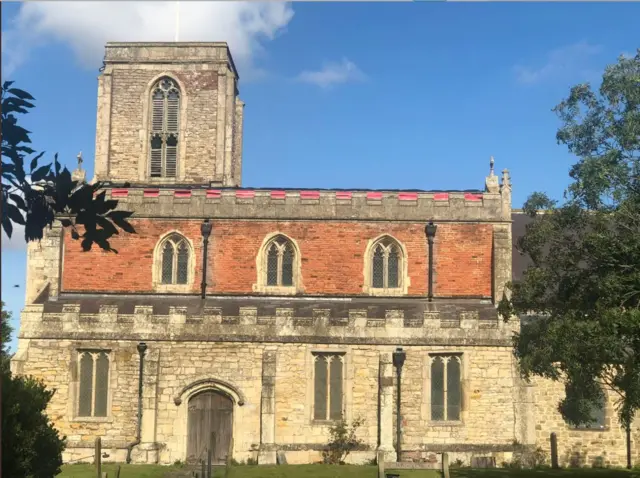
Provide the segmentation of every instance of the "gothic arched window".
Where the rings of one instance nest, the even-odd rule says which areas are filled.
[[[292,243],[285,236],[277,236],[267,245],[266,252],[266,286],[276,286],[289,287],[294,286],[294,269],[295,251]]]
[[[167,285],[183,285],[189,283],[190,263],[190,247],[186,239],[178,234],[172,234],[163,241],[159,250],[161,256],[160,271],[160,284]]]
[[[79,366],[79,384],[77,410],[78,417],[106,417],[108,413],[109,374],[110,360],[108,351],[101,351],[80,351],[78,356]]]
[[[176,82],[169,78],[161,78],[151,90],[151,118],[150,151],[150,177],[155,178],[175,178],[177,174],[180,98],[180,91]]]
[[[436,421],[458,421],[461,419],[462,403],[462,381],[461,356],[457,355],[433,355],[431,358],[431,369],[430,373],[431,387],[431,420]]]
[[[371,250],[370,265],[371,270],[370,277],[372,289],[397,289],[401,287],[403,260],[402,250],[397,242],[389,237],[383,237],[374,244]]]

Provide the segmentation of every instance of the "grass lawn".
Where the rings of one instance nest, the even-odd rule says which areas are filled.
[[[283,466],[236,466],[231,471],[231,478],[377,478],[377,468],[373,466],[359,466],[295,465]],[[640,478],[640,472],[617,469],[563,469],[553,471],[549,469],[536,470],[490,469],[477,469],[460,468],[451,470],[451,478],[608,478]],[[168,472],[180,469],[172,466],[144,465],[122,465],[120,478],[162,478]],[[67,465],[62,468],[62,473],[56,478],[95,478],[95,468],[91,465]],[[440,478],[440,473],[432,470],[398,470],[399,478]],[[117,465],[105,464],[101,469],[108,473],[109,478],[115,478],[115,472]],[[223,469],[216,469],[216,477],[223,477]],[[392,472],[392,468],[385,471]]]
[[[264,466],[238,466],[231,469],[230,478],[360,478],[377,478],[377,466],[352,466],[300,465],[272,466],[266,465]],[[162,478],[167,472],[180,470],[180,467],[149,465],[122,465],[120,478]],[[76,464],[62,466],[62,472],[56,478],[96,478],[96,473],[94,465]],[[440,473],[430,470],[404,470],[400,472],[400,478],[440,478]],[[103,464],[102,471],[108,473],[109,478],[114,478],[117,465],[109,464]],[[223,469],[216,468],[215,478],[223,477]]]
[[[531,470],[517,470],[505,468],[483,469],[457,468],[459,469],[451,469],[451,477],[456,478],[556,478],[640,478],[640,472],[632,470],[619,469],[572,468],[556,470],[547,469]]]
[[[150,465],[130,465],[122,464],[121,469],[120,478],[162,478],[167,472],[176,470],[177,468],[172,466]],[[96,470],[94,465],[86,464],[63,465],[62,472],[55,478],[96,478]],[[102,464],[102,472],[107,472],[109,478],[115,478],[115,473],[118,465],[114,464]]]

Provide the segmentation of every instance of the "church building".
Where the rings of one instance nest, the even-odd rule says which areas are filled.
[[[47,414],[67,440],[64,461],[92,461],[94,441],[99,436],[108,461],[169,464],[202,459],[213,434],[214,459],[220,463],[230,453],[234,460],[273,464],[282,456],[289,463],[317,463],[329,440],[328,427],[340,420],[363,420],[357,434],[364,443],[348,460],[362,464],[383,450],[388,461],[395,461],[398,435],[402,461],[436,462],[444,451],[468,464],[472,457],[495,457],[498,466],[524,448],[549,450],[549,433],[557,433],[560,463],[625,465],[625,434],[617,422],[613,395],[609,393],[592,426],[575,429],[564,422],[556,407],[564,392],[561,384],[541,380],[521,381],[512,349],[512,336],[520,328],[518,317],[505,322],[495,310],[508,282],[526,267],[513,248],[514,237],[524,232],[525,217],[511,207],[512,184],[507,170],[494,174],[493,160],[487,162],[487,175],[467,190],[360,190],[242,188],[243,103],[239,96],[239,76],[226,43],[108,43],[99,78],[94,180],[104,182],[108,198],[117,199],[121,209],[131,211],[136,234],[121,234],[111,241],[118,255],[95,248],[88,253],[57,223],[40,243],[28,244],[27,294],[12,371],[41,378],[55,392]],[[633,425],[634,459],[640,459],[640,433]]]

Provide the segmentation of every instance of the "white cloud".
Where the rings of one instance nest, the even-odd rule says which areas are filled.
[[[31,49],[47,42],[58,41],[69,45],[82,65],[91,68],[99,67],[104,54],[104,46],[107,41],[175,41],[177,18],[179,18],[179,41],[225,41],[229,43],[234,59],[243,78],[257,72],[254,59],[263,51],[264,43],[282,33],[294,15],[290,3],[278,2],[255,3],[251,2],[164,2],[160,1],[128,2],[117,1],[111,2],[57,2],[24,2],[7,31],[3,32],[2,43],[4,76],[9,75],[25,61]]]
[[[573,75],[589,75],[593,72],[589,66],[591,58],[602,51],[602,46],[598,45],[592,45],[584,41],[552,50],[547,57],[547,61],[541,66],[532,66],[516,65],[514,68],[517,79],[520,83],[527,84],[534,84],[549,80],[563,78]]]
[[[340,62],[326,62],[321,69],[316,71],[304,71],[298,75],[297,80],[301,82],[312,84],[324,88],[328,88],[334,85],[351,82],[363,81],[366,77],[362,71],[352,62],[345,58]]]

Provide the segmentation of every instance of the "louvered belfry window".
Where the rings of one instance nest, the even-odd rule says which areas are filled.
[[[294,266],[295,254],[293,246],[289,240],[282,236],[278,236],[267,246],[266,271],[266,286],[280,286],[289,287],[294,285]]]
[[[175,81],[169,78],[162,78],[152,90],[151,106],[150,171],[151,178],[175,178],[177,174],[178,140],[180,100],[180,91]]]
[[[110,361],[108,352],[104,351],[81,351],[79,354],[79,382],[78,405],[78,416],[83,417],[106,417],[108,412],[109,370]]]
[[[431,419],[435,421],[459,421],[461,414],[462,395],[461,378],[461,357],[458,355],[435,355],[431,357]]]
[[[189,258],[190,252],[189,247],[185,238],[177,234],[171,234],[165,241],[161,247],[161,284],[187,284],[189,273]]]
[[[400,287],[401,252],[399,247],[391,238],[385,238],[374,245],[371,261],[371,279],[373,288],[386,289],[391,289]]]
[[[314,358],[314,420],[338,420],[342,419],[343,413],[343,378],[344,358],[344,354],[326,353],[315,353]]]

